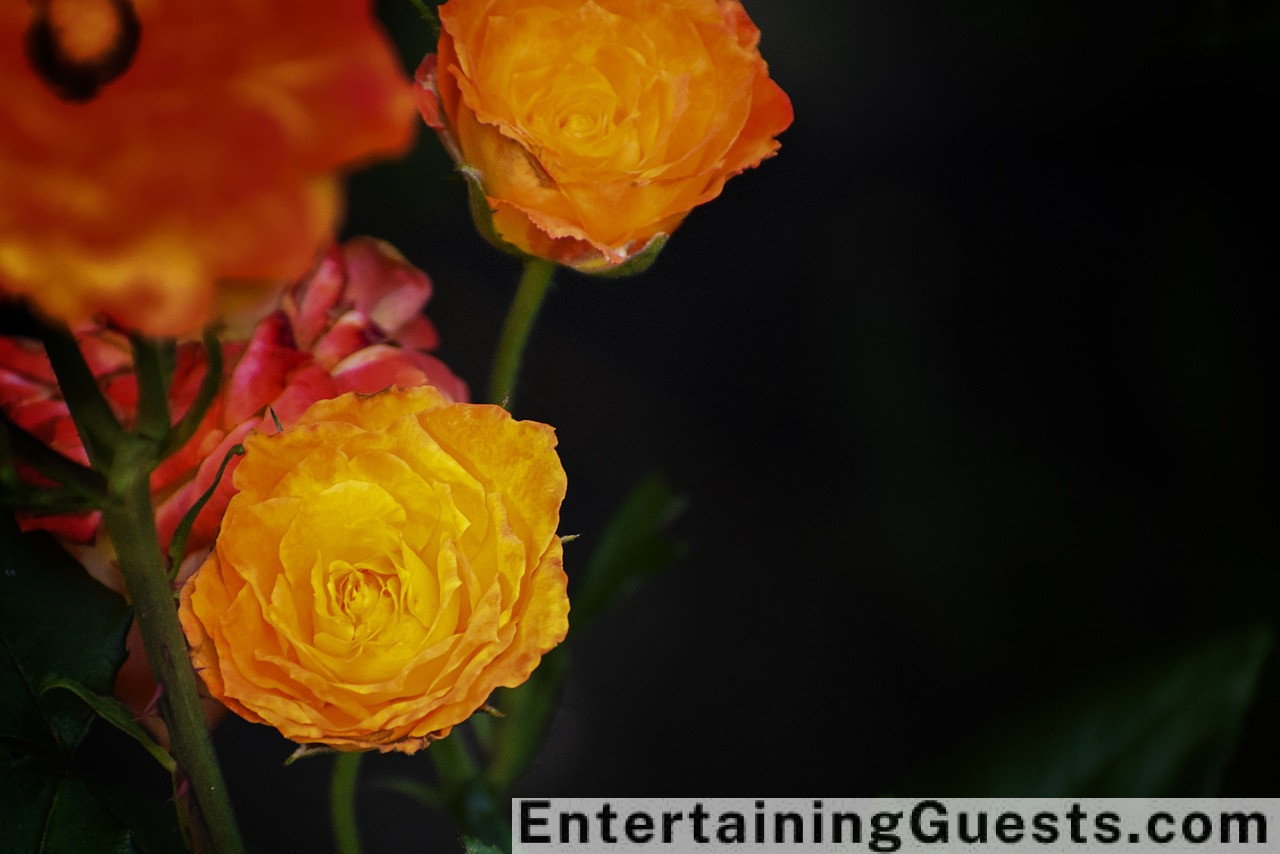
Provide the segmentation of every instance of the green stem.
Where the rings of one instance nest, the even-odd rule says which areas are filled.
[[[194,401],[186,412],[172,428],[162,449],[162,456],[167,456],[178,450],[192,437],[207,413],[215,398],[222,382],[223,362],[221,345],[217,336],[217,326],[210,326],[204,331],[203,342],[207,358],[206,369]]]
[[[104,511],[104,520],[111,537],[152,671],[160,688],[159,708],[168,728],[174,757],[188,781],[197,812],[195,826],[202,830],[210,850],[219,854],[242,854],[244,848],[206,724],[202,706],[159,543],[151,500],[149,474],[154,464],[154,445],[137,436],[126,434],[117,448],[108,483],[113,500]]]
[[[355,752],[338,752],[334,759],[330,791],[330,810],[336,848],[339,854],[360,854],[361,849],[356,818],[356,796],[358,775],[362,754]]]
[[[41,329],[42,341],[64,397],[69,406],[71,417],[92,466],[99,471],[106,471],[110,465],[114,448],[123,431],[85,360],[73,335],[63,326],[46,326]]]
[[[159,341],[138,335],[132,335],[131,340],[135,376],[138,386],[138,402],[134,430],[149,440],[164,441],[170,431],[169,386],[173,373],[174,341]]]
[[[447,737],[432,743],[427,753],[434,763],[443,788],[447,791],[457,791],[477,776],[479,770],[466,748],[461,738],[461,733],[459,729]]]
[[[518,287],[504,324],[496,353],[490,387],[489,400],[510,410],[522,356],[531,330],[551,282],[555,264],[547,260],[532,258],[526,260]]]
[[[68,458],[46,445],[40,440],[20,427],[0,411],[0,446],[12,455],[9,465],[16,459],[20,459],[42,474],[54,480],[75,494],[90,500],[100,501],[106,496],[106,481],[99,473]],[[0,451],[1,460],[4,452]]]
[[[462,738],[463,728],[457,727],[450,736],[432,743],[427,753],[434,760],[444,804],[465,835],[477,838],[504,851],[511,851],[511,829],[501,800],[482,774]]]

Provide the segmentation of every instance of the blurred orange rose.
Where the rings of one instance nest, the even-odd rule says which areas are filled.
[[[737,0],[450,0],[438,9],[442,28],[437,54],[428,55],[417,72],[419,109],[471,181],[480,228],[522,251],[591,273],[616,268],[671,232],[692,208],[719,195],[727,178],[757,164],[779,147],[774,138],[793,121],[790,100],[771,79],[757,48],[760,33]]]
[[[247,720],[269,724],[296,742],[326,744],[343,750],[417,751],[477,710],[497,686],[516,687],[566,634],[569,607],[557,523],[566,483],[550,426],[515,421],[499,406],[450,403],[432,388],[395,389],[371,396],[352,394],[313,405],[291,430],[250,435],[215,550],[182,590],[180,616],[195,666],[211,694]]]
[[[0,292],[25,296],[48,315],[75,324],[103,314],[119,326],[156,335],[180,335],[200,329],[211,317],[240,306],[305,273],[332,232],[340,205],[339,169],[373,156],[402,152],[412,139],[413,109],[409,83],[363,0],[228,0],[212,8],[204,4],[150,0],[30,0],[0,4],[0,248]]]
[[[288,427],[314,402],[349,392],[373,393],[393,386],[435,385],[448,400],[467,400],[467,386],[428,351],[439,343],[434,328],[421,312],[431,293],[430,280],[387,243],[369,238],[356,238],[329,250],[316,270],[286,291],[282,307],[259,322],[249,339],[223,342],[224,376],[220,391],[192,438],[154,470],[151,483],[162,547],[167,549],[181,519],[211,485],[227,452],[255,428],[275,430],[270,410]],[[42,346],[28,339],[0,336],[0,407],[12,421],[64,455],[85,464],[87,459]],[[118,331],[87,325],[77,331],[77,340],[117,417],[130,424],[138,400],[129,342]],[[23,529],[45,529],[54,532],[100,582],[122,594],[126,591],[109,541],[100,531],[100,513],[46,515],[18,514]],[[194,569],[209,551],[233,491],[231,473],[240,460],[234,457],[212,498],[201,511],[187,541],[188,570]],[[180,417],[194,401],[208,363],[201,344],[185,343],[178,345],[169,402],[174,417]],[[130,637],[131,654],[117,679],[116,694],[137,711],[147,704],[154,685],[137,637]]]

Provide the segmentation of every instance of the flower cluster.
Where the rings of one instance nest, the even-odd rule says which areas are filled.
[[[285,291],[281,307],[260,320],[247,338],[223,341],[223,379],[220,390],[191,438],[152,472],[151,482],[161,546],[167,549],[180,520],[208,489],[217,486],[192,526],[185,550],[192,558],[180,580],[198,565],[214,541],[233,489],[229,472],[216,482],[218,471],[231,449],[255,430],[275,430],[275,421],[290,427],[311,404],[350,392],[372,393],[393,386],[433,385],[449,400],[466,401],[467,386],[429,352],[438,342],[434,327],[421,313],[431,294],[431,281],[386,243],[368,238],[356,238],[329,250],[315,270]],[[88,460],[47,358],[38,341],[0,335],[0,407],[13,422],[68,458],[84,463]],[[88,324],[77,331],[78,342],[116,416],[127,426],[134,420],[138,392],[129,341],[118,329]],[[97,579],[118,592],[126,592],[109,537],[101,529],[101,513],[22,514],[19,521],[25,529],[44,529],[55,533]],[[192,404],[208,366],[208,355],[197,342],[178,344],[170,393],[171,412],[180,418]],[[130,642],[131,655],[117,678],[116,693],[136,710],[144,708],[154,688],[135,633]],[[232,456],[229,467],[232,472],[240,460]]]
[[[151,473],[161,545],[166,548],[182,516],[214,482],[219,467],[229,451],[255,429],[274,429],[274,421],[290,426],[312,403],[353,391],[370,393],[394,386],[436,385],[450,400],[467,400],[467,386],[429,352],[439,343],[434,327],[421,313],[431,294],[431,281],[388,244],[369,238],[357,238],[330,249],[315,270],[286,291],[280,307],[259,321],[247,337],[222,341],[224,377],[219,392],[191,438]],[[50,365],[39,342],[22,337],[0,336],[0,407],[12,421],[70,459],[87,464],[87,458]],[[138,393],[129,340],[119,329],[90,323],[77,329],[76,338],[115,415],[127,426],[133,422]],[[100,556],[86,561],[110,587],[124,591],[118,576],[109,566],[110,549],[99,540],[100,513],[22,515],[23,528],[51,530],[69,544],[95,546]],[[195,399],[208,364],[208,355],[197,341],[177,344],[169,407],[176,418],[184,415]],[[227,476],[197,518],[187,545],[189,554],[210,548],[232,490]]]
[[[227,0],[215,9],[156,0],[30,0],[0,6],[0,297],[24,299],[42,323],[71,331],[80,349],[51,347],[19,335],[0,336],[0,486],[24,528],[50,530],[101,582],[135,599],[151,668],[184,709],[199,704],[193,672],[173,669],[171,652],[185,640],[208,695],[247,719],[272,725],[290,739],[345,749],[416,752],[474,713],[496,688],[518,686],[567,632],[569,610],[558,525],[566,484],[550,426],[513,419],[501,406],[469,403],[466,385],[435,357],[436,331],[422,314],[432,283],[391,246],[370,237],[334,244],[343,172],[371,157],[402,154],[414,138],[414,103],[468,179],[476,223],[495,244],[526,259],[544,293],[553,262],[590,274],[636,272],[695,207],[718,196],[729,178],[772,156],[793,112],[758,51],[760,33],[737,0],[451,0],[439,7],[440,39],[411,83],[363,0]],[[140,714],[155,688],[136,628],[115,690]],[[189,731],[173,743],[198,799],[223,797]],[[70,506],[56,490],[58,472],[81,488]],[[153,540],[178,563],[166,579]],[[12,438],[35,454],[14,460]],[[219,342],[192,339],[214,326]],[[181,587],[178,630],[171,594]]]

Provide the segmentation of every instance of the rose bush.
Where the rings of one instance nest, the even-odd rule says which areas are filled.
[[[409,82],[364,0],[226,0],[213,15],[203,4],[129,0],[33,0],[0,4],[0,260],[0,294],[24,295],[48,315],[75,324],[103,314],[119,325],[158,336],[196,332],[213,316],[274,295],[276,287],[304,275],[330,237],[340,206],[340,168],[405,150],[413,137],[414,111]]]
[[[438,9],[442,28],[437,53],[427,56],[417,73],[419,109],[472,182],[473,204],[481,230],[526,253],[590,272],[616,268],[670,233],[694,207],[718,196],[728,178],[758,163],[779,147],[775,137],[793,121],[790,100],[770,78],[757,46],[760,33],[737,0],[450,0]]]
[[[250,435],[215,550],[182,590],[180,616],[196,667],[211,694],[247,720],[269,724],[294,741],[351,750],[414,751],[443,736],[482,705],[496,687],[519,685],[567,631],[568,602],[557,523],[566,483],[550,426],[516,421],[498,406],[451,403],[432,388],[344,396],[312,405],[291,430]]]
[[[428,352],[439,343],[434,327],[421,313],[431,294],[431,281],[387,243],[369,238],[355,238],[329,250],[315,270],[286,291],[280,308],[260,320],[248,338],[223,342],[224,376],[220,392],[192,437],[153,472],[151,485],[161,543],[166,550],[181,519],[211,485],[228,451],[256,428],[275,430],[271,411],[285,426],[293,424],[313,402],[354,391],[370,393],[394,386],[434,385],[450,400],[466,401],[468,388],[442,363]],[[0,336],[0,409],[18,425],[66,456],[86,464],[87,458],[42,347],[26,338]],[[77,340],[116,415],[131,424],[138,397],[129,342],[119,331],[89,324],[77,330]],[[20,513],[22,528],[53,531],[100,582],[123,594],[124,584],[97,512],[44,515]],[[192,342],[177,345],[175,374],[170,391],[171,412],[179,418],[194,401],[209,362],[201,345]],[[212,544],[234,487],[229,472],[199,515],[187,541],[188,569],[199,563]],[[138,711],[146,705],[154,686],[136,634],[130,636],[130,655],[116,680],[116,694]],[[240,461],[233,457],[228,472]]]

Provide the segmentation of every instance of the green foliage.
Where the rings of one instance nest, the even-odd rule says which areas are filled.
[[[137,721],[129,710],[117,699],[92,692],[83,686],[71,680],[59,679],[49,683],[41,695],[56,690],[64,690],[70,692],[79,698],[99,716],[127,735],[144,748],[160,765],[164,770],[172,774],[176,771],[176,764],[172,756],[161,747]]]
[[[572,599],[570,637],[603,612],[627,596],[647,578],[667,568],[683,551],[667,537],[666,529],[683,508],[683,500],[673,495],[661,476],[654,474],[644,479],[632,491],[606,527],[594,551],[583,568],[581,584]],[[475,721],[478,737],[490,758],[485,774],[495,790],[505,792],[527,768],[539,750],[559,698],[568,669],[569,651],[566,644],[548,653],[523,685],[496,693],[493,702],[504,717],[496,721]]]
[[[429,32],[431,42],[434,43],[438,40],[440,32],[440,26],[438,13],[436,9],[440,3],[436,2],[429,3],[424,0],[410,0],[411,4],[417,9],[421,18],[425,23]]]
[[[0,850],[17,854],[36,851],[40,854],[81,854],[88,852],[131,854],[138,851],[132,834],[101,800],[91,791],[83,780],[75,777],[61,777],[40,757],[29,755],[5,761],[0,767]]]
[[[463,837],[462,842],[463,842],[465,854],[506,854],[501,848],[485,843],[480,840],[469,837]]]
[[[582,582],[572,599],[570,636],[634,591],[643,581],[668,567],[681,553],[683,548],[671,542],[665,530],[682,510],[684,501],[674,495],[659,474],[647,476],[632,490],[605,529],[595,549],[582,570]],[[569,649],[566,644],[548,653],[523,685],[496,693],[494,703],[505,717],[494,722],[478,721],[478,734],[490,757],[486,775],[496,790],[505,793],[537,755],[562,690],[569,663]]]
[[[525,683],[515,688],[501,691],[496,698],[505,717],[493,727],[488,775],[497,791],[506,791],[535,758],[558,701],[568,668],[569,656],[566,648],[560,647],[547,654]]]
[[[684,499],[674,495],[660,475],[652,473],[635,487],[607,525],[583,572],[583,579],[572,600],[571,622],[575,628],[581,627],[634,591],[644,580],[664,570],[682,554],[683,547],[670,541],[665,531],[684,509]]]
[[[216,492],[231,460],[235,456],[240,456],[245,453],[243,445],[238,443],[227,451],[216,473],[212,483],[183,516],[175,529],[168,554],[170,578],[176,578],[186,551],[186,544],[197,517]],[[276,423],[278,432],[280,429],[279,421],[275,416],[274,410],[269,410]]]
[[[146,844],[129,828],[137,823],[156,824],[150,804],[137,815],[130,807],[128,793],[113,784],[105,784],[78,763],[76,753],[89,730],[96,707],[108,713],[114,724],[145,743],[151,740],[121,706],[106,698],[124,656],[124,640],[130,624],[130,611],[121,598],[95,581],[45,534],[21,535],[11,515],[0,513],[0,696],[6,698],[0,709],[0,850],[14,854],[74,852],[121,852],[169,850],[176,839],[173,807],[164,804],[160,829],[143,835],[158,842]]]
[[[128,608],[120,597],[99,584],[45,535],[20,535],[11,516],[0,517],[0,650],[0,694],[9,699],[0,709],[0,738],[23,746],[30,752],[66,760],[84,736],[93,714],[79,699],[64,692],[44,692],[57,679],[70,679],[96,693],[107,693],[124,656],[124,639],[130,620]]]
[[[1211,637],[1193,646],[1128,663],[1065,689],[1047,704],[968,746],[943,764],[909,781],[896,793],[983,797],[1134,797],[1215,796],[1224,767],[1231,754],[1272,641],[1272,631],[1262,626]]]

